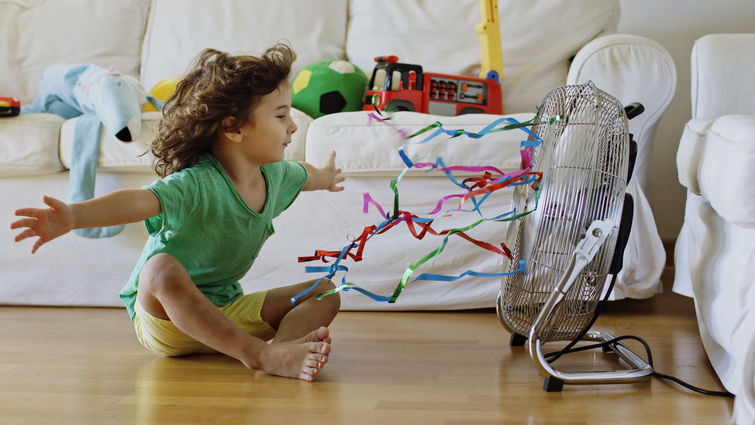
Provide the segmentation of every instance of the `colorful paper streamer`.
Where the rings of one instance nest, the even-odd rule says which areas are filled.
[[[384,220],[379,224],[366,226],[359,237],[338,251],[318,250],[311,256],[298,257],[299,262],[334,259],[330,266],[306,266],[305,271],[309,273],[327,273],[311,286],[290,299],[292,304],[310,292],[324,279],[331,279],[339,272],[344,272],[340,285],[332,290],[318,294],[318,299],[340,291],[356,291],[376,301],[394,303],[408,284],[420,280],[454,282],[466,276],[497,277],[526,272],[523,259],[516,271],[505,273],[486,273],[468,270],[456,275],[447,275],[424,273],[409,281],[416,269],[426,262],[442,253],[450,237],[456,235],[486,250],[511,258],[511,253],[502,242],[499,248],[493,244],[472,238],[465,233],[485,221],[513,221],[533,211],[516,212],[512,210],[493,217],[484,217],[480,207],[490,194],[505,187],[520,185],[532,185],[536,192],[536,205],[539,194],[539,185],[542,174],[531,171],[531,150],[543,141],[527,127],[538,124],[532,121],[520,122],[512,118],[499,118],[476,133],[460,129],[448,130],[438,121],[408,136],[405,130],[394,127],[385,118],[369,113],[369,123],[376,122],[393,127],[406,142],[397,150],[406,167],[389,185],[394,194],[393,210],[389,215],[368,193],[364,193],[363,212],[367,213],[370,206],[374,206]],[[363,260],[362,254],[367,241],[374,236],[383,233],[403,222],[415,238],[422,239],[429,233],[443,238],[441,245],[418,261],[407,267],[392,294],[385,296],[378,295],[347,281],[345,275],[350,270],[340,262],[347,258],[357,262]],[[434,130],[417,143],[424,144],[444,134],[453,138],[465,135],[476,140],[490,133],[521,128],[530,138],[520,143],[521,169],[512,173],[505,173],[494,166],[446,166],[442,158],[438,156],[434,162],[412,161],[403,149],[410,139]],[[450,199],[459,199],[458,207],[454,210],[445,211],[443,217],[466,212],[476,212],[482,217],[466,227],[441,230],[432,229],[433,218],[424,218],[400,209],[398,184],[405,174],[411,168],[443,171],[453,184],[463,189],[464,193],[446,195],[438,200],[434,209],[426,214],[436,215],[441,213],[443,204]],[[453,175],[453,171],[478,172],[483,173],[478,177],[471,177],[459,182]],[[474,208],[463,211],[462,205],[471,200]],[[555,117],[547,122],[551,123],[561,118]]]

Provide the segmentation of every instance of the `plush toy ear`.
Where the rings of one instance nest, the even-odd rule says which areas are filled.
[[[161,100],[149,94],[146,95],[147,100],[157,111],[161,110],[164,104],[165,103]]]

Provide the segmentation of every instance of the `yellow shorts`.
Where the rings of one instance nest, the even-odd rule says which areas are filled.
[[[146,312],[137,300],[135,304],[135,312],[134,325],[137,337],[140,343],[154,353],[167,356],[177,356],[191,354],[208,354],[218,352],[185,334],[170,321],[157,318]],[[222,312],[238,326],[247,333],[267,341],[274,336],[275,330],[266,322],[260,316],[267,291],[262,291],[239,297],[228,305],[219,307]]]

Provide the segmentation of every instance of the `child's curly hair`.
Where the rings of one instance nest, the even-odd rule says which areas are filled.
[[[260,97],[275,91],[289,75],[295,54],[287,44],[278,43],[267,49],[260,57],[243,55],[235,56],[213,49],[206,49],[201,52],[194,67],[178,84],[175,92],[166,102],[157,135],[151,146],[151,151],[156,158],[154,169],[161,178],[196,164],[202,154],[209,152],[218,132],[236,129],[247,121],[250,111],[258,102]],[[236,118],[231,126],[223,127],[222,120],[228,116]]]

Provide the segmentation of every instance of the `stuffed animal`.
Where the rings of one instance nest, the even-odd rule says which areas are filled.
[[[161,102],[148,94],[134,77],[121,75],[113,68],[104,68],[89,64],[76,65],[54,65],[44,71],[38,85],[38,92],[32,104],[21,108],[21,114],[44,112],[56,114],[66,119],[80,117],[75,126],[69,181],[70,202],[79,202],[93,197],[96,168],[99,157],[100,130],[102,125],[118,140],[129,142],[141,132],[141,111],[144,104],[149,101],[159,110]],[[115,236],[122,230],[124,226],[110,226],[112,227],[74,230],[81,236],[94,238]]]
[[[315,118],[331,113],[361,110],[368,81],[366,74],[355,65],[343,60],[325,60],[308,65],[297,75],[292,84],[292,106]]]

